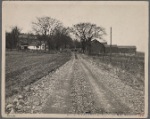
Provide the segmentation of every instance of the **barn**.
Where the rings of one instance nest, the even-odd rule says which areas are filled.
[[[104,54],[111,53],[124,53],[135,54],[136,52],[136,46],[120,46],[114,45],[114,44],[110,46],[111,45],[108,45],[106,41],[100,41],[100,39],[96,39],[96,38],[92,40],[91,43],[91,54],[93,55],[102,54],[106,53]]]
[[[98,41],[98,39],[93,39],[91,42],[91,54],[96,55],[97,54],[101,54],[105,53],[105,44],[106,44],[108,43],[103,41],[103,42]]]
[[[118,53],[126,53],[135,54],[136,52],[136,46],[118,46]]]
[[[111,45],[111,46],[106,44],[104,45],[105,47],[105,53],[111,53],[109,52],[114,53],[118,53],[118,49],[117,45]]]

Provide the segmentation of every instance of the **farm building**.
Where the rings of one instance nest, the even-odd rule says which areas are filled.
[[[91,54],[94,54],[92,55],[96,54],[111,53],[109,52],[114,53],[132,53],[132,54],[136,53],[136,47],[134,46],[123,46],[111,45],[111,46],[107,44],[108,43],[104,41],[100,41],[99,39],[95,39],[91,41]]]
[[[110,53],[110,52],[114,53],[118,53],[118,49],[117,45],[111,45],[111,46],[106,44],[105,46],[104,44],[105,49],[105,53]]]
[[[95,39],[91,41],[91,54],[100,54],[105,53],[105,47],[104,43],[99,42],[99,41]]]
[[[22,43],[19,45],[21,50],[27,50],[28,48],[28,43]]]
[[[34,40],[38,39],[33,35],[25,34],[20,34],[19,37],[19,45],[20,49],[24,50],[22,49],[29,49],[27,48],[29,43],[33,40]]]
[[[20,34],[19,37],[19,43],[20,49],[25,50],[23,49],[36,50],[45,50],[45,43],[42,41],[41,40],[41,44],[36,35],[26,34]]]
[[[32,42],[32,43],[28,45],[28,49],[33,50],[45,50],[45,44],[43,43],[42,42],[40,46],[40,43],[36,42]]]
[[[118,46],[118,53],[136,53],[136,47],[134,46]]]
[[[19,41],[20,43],[24,42],[28,43],[26,42],[29,42],[33,40],[37,40],[37,36],[36,35],[26,34],[20,34],[19,37]]]

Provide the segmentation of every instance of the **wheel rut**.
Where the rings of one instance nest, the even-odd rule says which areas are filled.
[[[88,80],[93,88],[93,93],[94,91],[96,98],[97,96],[97,102],[99,102],[99,106],[103,106],[102,107],[105,111],[105,113],[109,113],[124,114],[129,114],[131,110],[130,109],[130,108],[123,104],[122,104],[120,100],[116,97],[115,96],[112,91],[111,91],[107,88],[105,86],[102,82],[98,81],[100,77],[95,77],[97,76],[93,74],[88,66],[83,62],[80,63],[83,69],[86,74],[86,76]]]

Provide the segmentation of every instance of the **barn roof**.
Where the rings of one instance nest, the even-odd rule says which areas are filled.
[[[105,47],[110,47],[110,45],[104,44]],[[116,45],[111,45],[111,47],[119,47]]]
[[[118,46],[118,48],[136,48],[136,46]]]
[[[28,38],[27,34],[21,34],[20,33],[19,38]]]
[[[106,44],[108,43],[105,41],[105,40],[97,38],[94,38],[90,41],[94,41],[95,40],[101,43]]]

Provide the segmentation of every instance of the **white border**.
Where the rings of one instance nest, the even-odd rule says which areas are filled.
[[[2,4],[2,75],[1,92],[2,90],[1,97],[1,106],[2,104],[1,111],[2,117],[9,118],[34,118],[52,118],[56,117],[54,118],[147,118],[148,114],[148,43],[149,45],[148,40],[145,42],[146,51],[145,52],[145,111],[144,115],[128,116],[124,115],[109,115],[97,114],[91,115],[85,114],[87,115],[81,114],[9,114],[9,115],[5,113],[5,49],[5,14],[4,16],[5,11],[4,4]],[[122,1],[124,2],[118,1],[94,1],[94,3],[96,2],[98,3],[96,4],[109,5],[116,4],[117,2],[117,5],[125,4],[129,2],[133,4],[133,5],[137,5],[135,4],[142,1]],[[74,4],[78,4],[78,2],[82,3],[83,4],[89,5],[93,4],[93,2],[91,1],[70,1],[70,2],[66,1],[51,1],[51,3],[55,4],[56,2],[60,4],[71,4],[69,3],[72,2]],[[31,3],[38,4],[43,3],[47,4],[48,1],[32,1],[33,2]],[[14,2],[19,4],[23,2],[23,1],[4,1],[1,3]],[[24,1],[25,5],[26,4],[30,4],[31,2],[31,1]],[[148,2],[145,1],[141,3],[143,3],[148,5]],[[149,32],[149,29],[148,30]],[[149,40],[149,37],[148,38]]]

